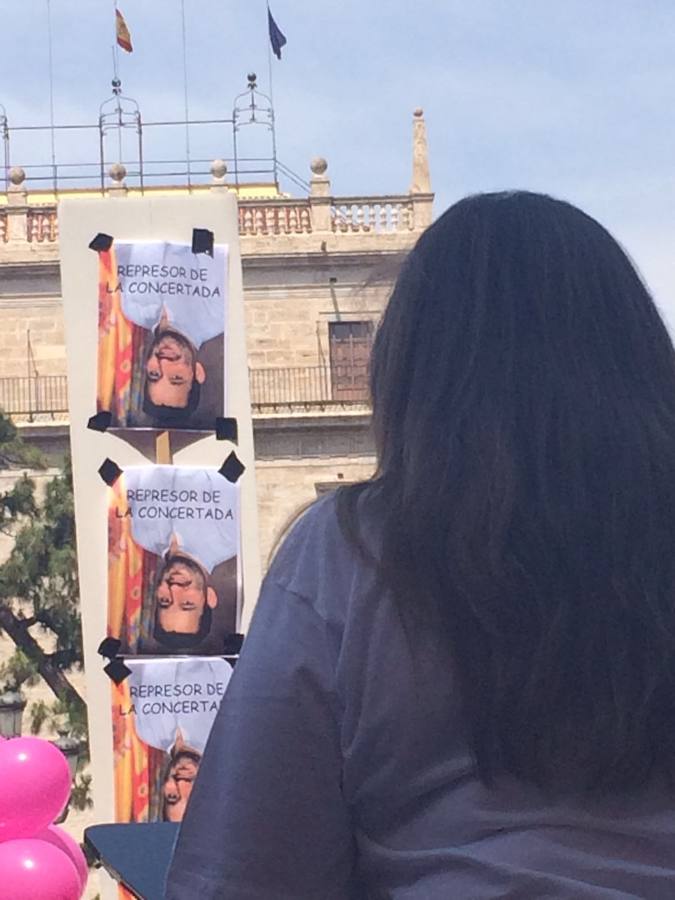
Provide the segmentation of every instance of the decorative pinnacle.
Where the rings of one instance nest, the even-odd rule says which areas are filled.
[[[312,159],[310,164],[310,168],[313,174],[318,176],[322,175],[326,172],[328,164],[325,158],[321,157],[316,157]]]
[[[18,186],[22,184],[25,180],[26,176],[25,170],[21,167],[16,167],[10,168],[8,175],[10,181],[13,185]]]
[[[223,179],[227,172],[227,165],[225,161],[221,159],[217,159],[212,162],[210,167],[210,171],[212,175],[215,179]]]
[[[119,184],[122,183],[127,174],[127,169],[122,163],[114,163],[109,167],[108,173],[111,180]]]

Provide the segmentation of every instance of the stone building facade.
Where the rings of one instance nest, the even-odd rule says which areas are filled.
[[[312,160],[309,195],[296,199],[280,193],[275,184],[238,185],[238,193],[250,378],[254,420],[263,565],[282,527],[295,510],[335,484],[361,479],[372,472],[374,460],[368,432],[367,363],[370,342],[400,260],[431,220],[432,208],[424,116],[417,109],[413,117],[412,182],[408,193],[366,197],[333,197],[326,160]],[[25,435],[54,454],[67,445],[66,365],[60,290],[57,194],[31,191],[20,168],[11,169],[5,194],[0,193],[0,405],[20,424]],[[210,184],[145,188],[146,193],[232,191],[223,162],[215,160]],[[105,191],[114,203],[138,189],[126,186],[124,168],[115,164]],[[100,196],[100,188],[59,192],[79,197]]]

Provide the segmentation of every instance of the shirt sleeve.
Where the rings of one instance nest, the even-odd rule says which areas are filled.
[[[224,245],[214,245],[212,258],[193,257],[195,267],[207,270],[206,282],[191,283],[192,292],[188,295],[166,295],[165,300],[165,307],[168,313],[170,322],[199,349],[204,342],[224,333],[226,329],[228,274],[228,247]]]
[[[181,830],[168,878],[165,900],[356,900],[354,842],[348,809],[341,791],[342,756],[340,750],[337,701],[333,689],[335,662],[331,657],[325,623],[309,601],[267,577],[243,651],[215,721]]]

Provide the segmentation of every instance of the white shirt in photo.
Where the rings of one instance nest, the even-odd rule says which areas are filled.
[[[180,549],[201,563],[210,574],[218,564],[237,556],[239,531],[239,489],[216,470],[166,465],[125,468],[124,481],[131,518],[131,528],[134,542],[148,551],[164,557],[174,536]]]
[[[212,258],[206,254],[192,254],[190,245],[166,242],[114,242],[123,314],[127,320],[147,330],[153,330],[159,323],[164,310],[171,326],[190,341],[197,350],[206,341],[225,332],[227,300],[227,272],[228,250],[227,245],[214,245]],[[191,278],[192,271],[200,273],[199,277]],[[207,293],[212,296],[200,296]]]
[[[130,660],[125,661],[131,670],[128,681],[134,711],[136,732],[139,739],[150,746],[168,753],[174,745],[179,731],[185,746],[198,752],[203,753],[220,701],[232,675],[232,668],[228,662],[218,657],[201,657],[192,659]]]

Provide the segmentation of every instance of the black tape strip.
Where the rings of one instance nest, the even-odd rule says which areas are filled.
[[[98,233],[89,244],[88,248],[96,252],[102,252],[110,249],[113,243],[113,237],[104,233]]]
[[[207,229],[194,228],[192,234],[192,254],[206,253],[213,258],[214,235],[213,232]]]
[[[98,470],[99,475],[108,486],[112,487],[115,483],[122,473],[122,469],[113,461],[108,458],[105,460]]]
[[[108,663],[104,668],[104,671],[115,684],[120,685],[131,673],[131,669],[127,666],[126,666],[122,658],[115,658]]]
[[[236,418],[217,417],[215,425],[215,434],[217,440],[228,440],[234,443],[238,443],[238,424]]]
[[[118,654],[121,647],[121,642],[119,639],[111,637],[106,637],[100,644],[98,648],[98,654],[112,661]]]
[[[232,633],[225,636],[223,650],[223,654],[227,656],[234,656],[239,654],[244,640],[244,635],[239,633]]]
[[[89,418],[87,425],[88,428],[99,432],[105,432],[110,427],[112,420],[112,414],[108,411],[102,411]]]
[[[239,460],[234,451],[232,451],[218,471],[225,478],[232,483],[236,483],[245,470],[244,464]]]

